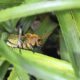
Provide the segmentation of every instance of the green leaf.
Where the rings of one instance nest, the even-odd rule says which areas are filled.
[[[13,68],[9,77],[8,76],[8,80],[30,80],[29,76],[26,72],[22,70],[17,68]]]
[[[78,31],[79,36],[80,38],[80,17],[79,19],[80,15],[80,10],[74,10],[72,11],[71,12],[71,13],[74,19],[77,26],[76,27]]]
[[[29,4],[26,4],[14,7],[3,10],[0,11],[0,22],[8,20],[22,17],[34,15],[38,14],[43,13],[54,11],[66,10],[71,9],[79,9],[80,8],[79,1],[44,1],[42,2],[33,3]]]
[[[18,19],[14,19],[16,20],[11,20],[4,22],[0,23],[0,30],[2,31],[6,31],[10,33],[14,32],[16,25],[18,21]]]
[[[5,41],[0,40],[0,55],[2,55],[4,57],[11,63],[16,67],[20,69],[21,69],[26,72],[26,70],[29,74],[33,75],[38,78],[45,80],[59,80],[57,79],[61,80],[59,79],[68,80],[77,80],[76,76],[75,75],[71,65],[68,63],[64,61],[53,58],[40,54],[37,53],[33,54],[33,52],[25,50],[21,50],[22,54],[19,54],[19,49],[15,49],[15,51],[6,46],[7,45],[3,42]]]
[[[45,18],[44,16],[44,20],[40,23],[39,28],[34,32],[37,34],[42,38],[43,42],[44,43],[45,43],[47,39],[57,26],[57,24],[53,22],[50,21],[52,20],[48,19],[50,18],[46,16]]]
[[[70,58],[68,50],[67,50],[65,42],[63,37],[61,33],[60,34],[60,53],[61,59],[65,60],[70,62]]]
[[[0,0],[0,9],[4,9],[15,6],[20,5],[22,2],[22,0]]]
[[[20,21],[19,26],[23,27],[22,28],[23,34],[25,34],[28,30],[29,28],[32,24],[35,19],[35,16],[29,16],[31,17],[22,18]]]
[[[65,12],[61,12],[57,13],[57,15],[59,22],[61,28],[62,34],[63,35],[66,46],[69,52],[71,62],[73,66],[77,76],[79,76],[80,74],[79,75],[80,66],[79,68],[80,64],[79,66],[80,62],[80,59],[79,61],[80,57],[80,44],[79,35],[76,23],[75,24],[75,20],[72,16],[70,11],[66,12],[68,11],[63,11]]]
[[[4,61],[2,65],[0,67],[0,80],[3,80],[5,76],[5,75],[7,72],[10,65],[7,61]]]

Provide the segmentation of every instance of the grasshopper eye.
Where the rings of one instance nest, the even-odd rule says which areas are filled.
[[[41,45],[42,43],[42,39],[38,39],[38,44]]]
[[[38,39],[39,43],[41,40],[42,39]]]

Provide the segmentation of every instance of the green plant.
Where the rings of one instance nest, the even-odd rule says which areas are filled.
[[[0,1],[1,5],[0,6],[1,9],[0,14],[0,80],[3,80],[7,71],[9,68],[10,64],[12,64],[13,65],[10,76],[6,79],[9,80],[30,80],[30,76],[28,75],[32,75],[36,77],[37,79],[42,80],[79,80],[80,76],[80,42],[79,38],[80,36],[80,27],[79,29],[80,21],[80,17],[79,19],[80,13],[79,15],[80,2],[79,0],[75,1],[69,0],[71,1],[64,0],[66,1],[61,0],[57,1],[59,0],[53,1],[49,0],[20,0],[18,1],[16,0],[12,2],[11,0],[2,0],[4,1]],[[60,29],[61,31],[59,35],[61,36],[60,39],[60,55],[62,60],[54,58],[49,57],[42,54],[36,52],[33,53],[32,51],[21,49],[21,54],[19,50],[19,48],[13,48],[9,47],[6,43],[10,36],[11,33],[13,36],[11,35],[11,40],[12,38],[14,43],[14,39],[16,39],[15,35],[19,32],[16,31],[16,27],[18,24],[22,26],[23,32],[23,34],[29,33],[28,32],[37,34],[37,35],[41,36],[42,40],[42,47],[48,38],[54,31],[57,26],[58,25],[60,25]],[[38,14],[41,18],[41,22],[39,23],[37,31],[32,29],[31,26],[35,19]],[[48,14],[41,15],[43,14],[41,13],[49,13],[53,14],[54,12],[57,17],[59,22],[59,24],[56,24],[56,23],[51,21]],[[46,28],[47,27],[49,28]]]

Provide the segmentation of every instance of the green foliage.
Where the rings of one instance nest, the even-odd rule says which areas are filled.
[[[43,13],[54,11],[66,10],[70,9],[79,8],[80,7],[79,2],[80,1],[42,1],[44,2],[32,3],[34,4],[30,3],[32,4],[28,3],[30,4],[25,4],[18,6],[6,9],[7,10],[2,10],[0,11],[0,15],[3,15],[1,16],[0,17],[0,22],[8,20],[22,17],[34,15],[38,14]],[[45,7],[44,5],[45,3]]]
[[[79,12],[80,6],[80,2],[79,0],[75,1],[69,0],[71,1],[63,0],[58,0],[54,1],[48,0],[9,0],[1,0],[0,3],[1,3],[0,8],[1,9],[0,12],[0,80],[4,80],[6,78],[5,76],[10,67],[11,68],[11,72],[9,76],[8,75],[7,80],[30,80],[31,75],[32,75],[38,80],[79,80],[80,76],[80,35],[80,10]],[[10,39],[17,39],[19,38],[14,36],[18,34],[18,27],[21,26],[23,31],[23,36],[27,33],[35,33],[35,34],[40,36],[42,40],[42,44],[41,46],[42,48],[52,33],[52,37],[51,40],[54,41],[53,39],[55,39],[57,35],[54,35],[55,28],[59,25],[60,27],[61,28],[57,31],[59,32],[60,30],[61,32],[58,36],[60,36],[60,52],[59,52],[62,60],[54,58],[41,54],[39,54],[43,52],[41,50],[40,53],[27,50],[21,49],[21,53],[19,48],[14,48],[10,47],[6,44],[9,39],[9,38],[11,34],[15,35]],[[53,14],[51,13],[53,12],[57,16],[59,23],[59,24],[57,23],[53,21],[51,21],[50,16],[49,14]],[[37,20],[35,19],[40,17],[41,18],[39,21],[37,28],[37,29],[33,26],[35,29],[34,31],[32,28],[33,23]],[[44,14],[41,13],[47,13],[47,14],[42,15]],[[12,65],[12,67],[9,66]],[[48,15],[48,11],[49,13]]]
[[[6,61],[3,61],[3,62],[0,67],[0,80],[3,80],[8,69],[10,64]]]
[[[20,71],[18,68],[14,68],[11,73],[9,78],[7,79],[10,80],[30,80],[29,75],[24,71],[20,69]]]
[[[72,17],[72,15],[70,14],[70,12],[67,12],[65,11],[64,13],[63,12],[60,12],[59,14],[57,14],[58,15],[58,18],[60,20],[61,30],[62,30],[62,33],[64,37],[64,39],[66,44],[66,46],[70,54],[70,58],[74,68],[77,75],[79,75],[79,56],[80,54],[79,53],[80,53],[80,49],[79,49],[80,48],[80,45],[79,45],[79,34],[78,33],[77,27],[75,23],[75,19]],[[68,20],[65,19],[68,18]],[[75,41],[74,38],[75,38]],[[62,15],[60,16],[60,15]],[[62,21],[64,21],[62,22]],[[68,22],[66,23],[66,22]],[[69,23],[67,24],[67,23]],[[64,26],[65,25],[65,26]],[[73,32],[73,33],[72,33]]]

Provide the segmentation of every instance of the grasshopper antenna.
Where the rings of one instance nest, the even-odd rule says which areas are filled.
[[[18,28],[18,39],[17,46],[19,49],[20,54],[21,52],[21,48],[23,47],[22,38],[22,31],[23,33],[22,27],[22,25],[19,20],[19,23],[17,24],[19,24],[17,28]]]

